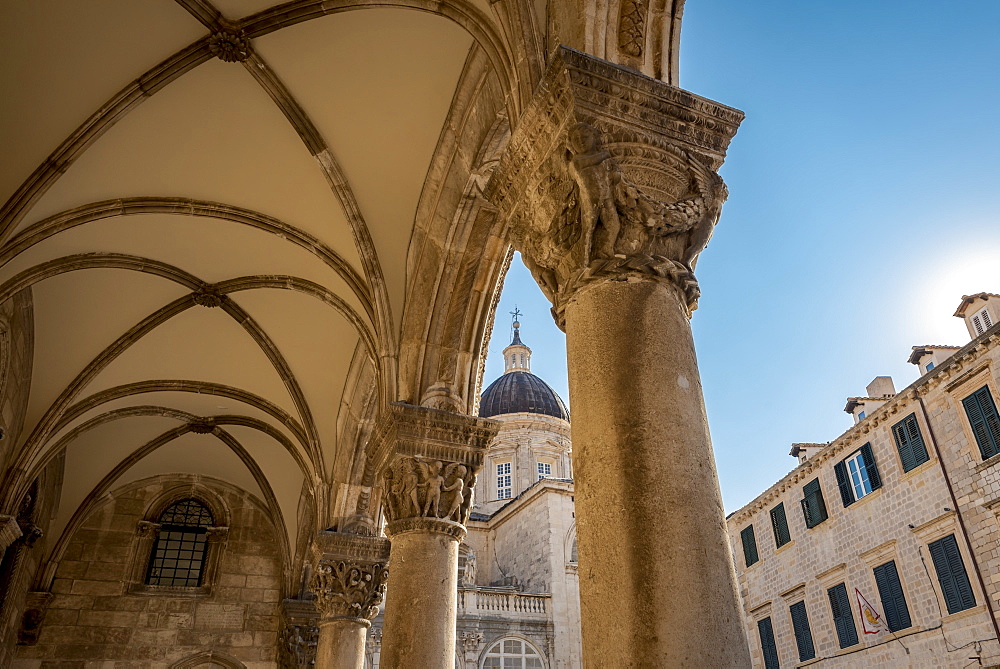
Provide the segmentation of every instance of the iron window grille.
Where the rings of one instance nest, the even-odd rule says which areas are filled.
[[[160,531],[152,551],[146,579],[146,585],[177,587],[199,587],[202,583],[207,547],[207,529],[213,526],[214,520],[212,514],[204,504],[193,498],[183,500],[168,507],[159,517]]]

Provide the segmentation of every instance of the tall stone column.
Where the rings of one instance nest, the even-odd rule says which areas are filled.
[[[519,121],[486,193],[508,224],[516,247],[553,305],[553,316],[567,333],[584,662],[585,666],[750,667],[749,653],[742,628],[733,568],[689,321],[700,294],[693,271],[719,217],[727,191],[717,172],[743,113],[563,46],[556,52],[535,97]]]
[[[318,642],[316,646],[315,669],[363,669],[365,657],[365,640],[372,620],[377,614],[385,592],[388,573],[386,567],[389,551],[387,539],[321,531],[313,543],[314,562],[311,589],[316,595],[316,608],[320,613]]]
[[[374,433],[372,447],[384,489],[384,512],[388,520],[386,533],[392,541],[388,568],[392,575],[385,608],[380,664],[385,669],[452,669],[455,659],[458,551],[459,542],[464,538],[477,474],[482,467],[485,449],[499,428],[495,421],[400,403],[390,404]]]

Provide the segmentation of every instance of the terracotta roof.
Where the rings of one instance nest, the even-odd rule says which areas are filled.
[[[963,295],[961,302],[953,316],[958,317],[964,317],[965,309],[974,301],[981,298],[985,300],[991,297],[995,297],[1000,298],[1000,295],[991,293],[983,292],[971,295]]]

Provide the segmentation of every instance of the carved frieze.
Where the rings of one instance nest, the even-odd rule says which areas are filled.
[[[498,425],[495,421],[400,403],[394,403],[388,407],[373,435],[370,452],[381,476],[384,502],[383,510],[390,523],[390,532],[423,526],[460,537],[472,506],[476,477],[482,466],[486,447],[497,432]]]
[[[633,274],[672,281],[683,293],[688,309],[695,309],[699,293],[693,270],[698,257],[709,241],[728,191],[716,172],[743,114],[670,85],[560,46],[531,104],[526,109],[486,190],[486,197],[498,207],[500,216],[508,222],[512,240],[552,305],[557,322],[562,326],[565,306],[581,287],[593,281]]]
[[[313,625],[299,624],[289,624],[283,630],[281,636],[281,647],[283,658],[283,666],[296,669],[304,669],[315,665],[316,653],[319,635],[319,628]]]

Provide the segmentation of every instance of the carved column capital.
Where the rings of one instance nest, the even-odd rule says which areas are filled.
[[[0,555],[9,546],[22,536],[22,532],[17,520],[14,516],[4,515],[0,515]]]
[[[401,403],[394,403],[389,406],[373,434],[370,451],[382,480],[384,492],[384,511],[389,523],[386,529],[387,536],[414,530],[442,533],[460,540],[465,534],[465,528],[473,502],[473,491],[478,473],[482,467],[486,448],[497,432],[499,425],[496,421]]]
[[[635,278],[671,281],[683,294],[689,311],[696,308],[699,291],[693,272],[699,254],[707,245],[728,192],[717,172],[743,113],[622,67],[561,46],[553,57],[543,81],[521,118],[485,192],[509,226],[510,234],[539,285],[552,303],[555,321],[563,328],[565,306],[580,289],[595,281]]]
[[[337,619],[350,619],[367,626],[377,614],[385,592],[388,573],[389,541],[383,538],[367,537],[330,532],[319,532],[313,544],[313,574],[310,589],[316,596],[315,605],[324,620]]]
[[[155,538],[159,535],[161,527],[159,523],[143,520],[138,521],[136,526],[135,535],[140,538]]]

